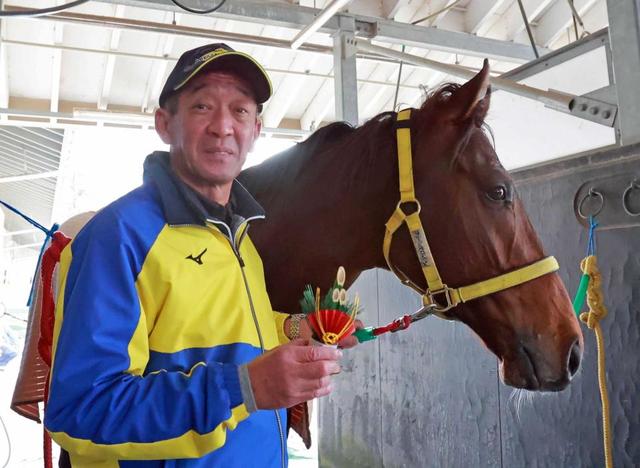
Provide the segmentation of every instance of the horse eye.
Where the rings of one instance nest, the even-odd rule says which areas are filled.
[[[502,201],[506,200],[507,196],[507,191],[506,187],[502,185],[499,185],[492,188],[492,189],[487,192],[487,195],[491,200],[496,201]]]

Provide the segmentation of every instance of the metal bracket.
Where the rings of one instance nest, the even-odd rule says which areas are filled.
[[[359,37],[370,39],[374,38],[378,33],[378,22],[371,22],[359,20],[355,20],[355,34]]]
[[[615,126],[615,121],[618,109],[617,105],[591,98],[587,95],[580,96],[575,96],[569,104],[569,109],[571,114],[577,117],[588,120],[611,127]]]

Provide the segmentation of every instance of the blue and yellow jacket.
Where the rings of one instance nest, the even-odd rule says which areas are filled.
[[[285,440],[286,416],[285,410],[248,412],[242,396],[237,368],[285,340],[281,331],[285,315],[273,312],[266,292],[262,262],[247,233],[248,222],[264,216],[261,208],[237,181],[232,190],[234,213],[229,224],[209,216],[170,172],[167,153],[154,153],[146,159],[144,184],[100,211],[63,251],[60,266],[60,286],[56,309],[50,394],[44,422],[53,439],[70,453],[73,467],[281,467],[287,465]]]

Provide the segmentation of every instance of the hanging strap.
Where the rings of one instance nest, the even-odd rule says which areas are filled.
[[[51,245],[47,248],[42,257],[41,280],[42,278],[42,304],[40,322],[40,336],[38,342],[38,351],[40,356],[48,367],[44,389],[44,403],[45,411],[48,402],[50,378],[52,359],[52,346],[55,321],[55,306],[52,283],[54,270],[60,259],[61,254],[63,250],[71,240],[59,231],[53,233]],[[52,444],[50,436],[46,429],[47,428],[43,428],[44,464],[45,468],[52,468]]]

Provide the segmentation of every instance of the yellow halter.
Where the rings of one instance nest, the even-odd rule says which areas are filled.
[[[422,295],[423,307],[416,315],[413,321],[432,313],[444,318],[450,318],[442,314],[461,303],[513,287],[558,270],[559,266],[555,258],[551,256],[519,269],[473,284],[457,288],[451,288],[444,284],[436,267],[419,215],[421,207],[415,196],[412,165],[410,122],[411,108],[398,112],[396,121],[399,171],[400,200],[395,210],[387,222],[383,246],[383,253],[390,270],[405,284],[411,287]],[[400,270],[390,262],[390,249],[393,235],[404,222],[407,226],[422,270],[427,284],[426,291],[415,284]],[[403,212],[403,206],[413,205],[413,210],[409,213]]]

